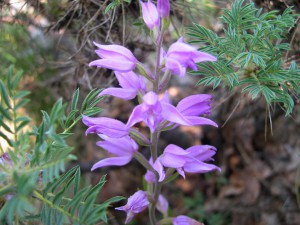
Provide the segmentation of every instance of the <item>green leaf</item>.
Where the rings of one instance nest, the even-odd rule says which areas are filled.
[[[4,133],[0,131],[0,137],[1,137],[6,140],[7,143],[12,147],[13,147],[13,141],[8,138]]]
[[[8,108],[11,108],[10,99],[9,101],[9,96],[4,85],[2,81],[0,79],[0,92],[1,96],[5,103]]]
[[[22,99],[15,105],[14,109],[15,111],[24,106],[31,101],[29,100],[31,99]]]
[[[0,127],[2,127],[7,131],[10,133],[13,133],[9,126],[4,123],[6,122],[4,122],[2,117],[0,117]]]
[[[15,90],[21,79],[23,75],[23,72],[22,71],[18,71],[16,75],[15,74],[15,78],[12,82],[11,89],[14,90]]]
[[[78,111],[77,109],[73,110],[68,114],[68,115],[65,122],[65,127],[68,128],[69,128],[69,127],[74,120],[74,118],[76,114]]]
[[[11,95],[12,86],[12,82],[11,82],[13,74],[13,70],[14,66],[12,65],[10,65],[7,71],[7,86],[10,93]]]
[[[77,108],[78,101],[79,97],[79,88],[78,88],[73,95],[71,107],[71,110],[76,110]]]
[[[17,133],[24,127],[30,123],[30,121],[24,121],[22,122],[18,125],[16,129],[16,133]]]
[[[4,117],[10,121],[12,120],[10,115],[8,109],[3,108],[3,107],[0,103],[0,112]]]
[[[18,91],[20,92],[16,92],[18,93],[14,96],[13,97],[14,100],[25,97],[26,96],[32,93],[29,91]]]
[[[80,111],[81,113],[88,108],[87,106],[92,102],[94,101],[96,97],[97,97],[102,90],[103,89],[93,89],[93,90],[89,92],[89,93],[84,100],[81,107]]]
[[[83,115],[88,116],[92,116],[99,113],[104,109],[101,108],[92,108],[85,110],[83,113]]]

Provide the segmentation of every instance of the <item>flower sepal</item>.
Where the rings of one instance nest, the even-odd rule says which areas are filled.
[[[140,132],[137,129],[131,128],[129,132],[129,136],[140,145],[145,146],[151,146],[151,141]]]
[[[148,80],[152,82],[153,84],[154,80],[154,79],[151,73],[145,68],[143,64],[139,63],[137,63],[136,65],[136,69],[137,68],[139,73]]]

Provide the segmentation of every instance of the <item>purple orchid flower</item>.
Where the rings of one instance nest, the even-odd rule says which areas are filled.
[[[115,71],[115,74],[121,88],[108,88],[103,90],[99,95],[100,96],[106,95],[110,95],[127,100],[134,99],[138,93],[144,94],[146,91],[146,85],[145,81],[143,77],[136,74],[132,71],[128,72],[123,72],[125,73]]]
[[[164,101],[160,101],[158,95],[153,92],[148,92],[143,98],[143,103],[135,107],[127,123],[127,127],[131,127],[135,124],[142,121],[149,127],[151,132],[153,133],[159,125],[164,121],[169,121],[177,124],[186,125],[192,125],[174,106]]]
[[[129,129],[125,124],[120,121],[114,119],[103,117],[94,117],[83,116],[82,122],[89,127],[86,131],[86,134],[92,133],[103,134],[109,137],[116,138],[120,138],[126,135],[128,135],[129,131]]]
[[[146,2],[144,2],[140,1],[140,2],[142,9],[142,13],[143,19],[145,23],[149,29],[153,29],[155,27],[159,28],[160,20],[159,15],[156,6],[149,0]]]
[[[197,221],[193,219],[183,215],[179,215],[181,216],[178,216],[172,219],[172,221],[173,225],[204,225],[204,224]]]
[[[102,67],[110,69],[121,72],[127,72],[131,71],[135,68],[136,64],[138,61],[137,60],[130,50],[122,46],[118,45],[102,45],[95,42],[94,43],[99,49],[95,51],[98,56],[102,58],[102,59],[95,60],[90,63],[89,66],[93,66]]]
[[[126,212],[127,214],[126,220],[125,223],[126,224],[128,223],[134,218],[135,214],[139,213],[146,209],[149,204],[149,202],[147,196],[147,192],[139,190],[140,191],[138,191],[128,198],[127,204],[124,206],[116,208],[118,210],[122,210]]]
[[[163,153],[159,158],[160,163],[166,167],[175,168],[181,176],[185,177],[185,172],[192,173],[204,173],[209,172],[215,170],[221,170],[220,168],[214,165],[205,163],[203,162],[207,161],[212,160],[212,156],[215,155],[216,150],[213,146],[205,145],[199,145],[191,147],[185,150],[176,145],[170,144],[165,149]]]
[[[187,97],[183,99],[177,104],[176,108],[185,119],[189,121],[191,125],[195,126],[196,125],[211,125],[217,127],[219,126],[213,121],[207,118],[203,117],[199,117],[199,115],[206,114],[210,114],[211,105],[210,107],[212,96],[207,94],[198,94],[196,95],[192,95]],[[166,91],[162,100],[167,103],[171,103],[168,92]],[[166,125],[168,127],[172,125],[172,123],[170,123]],[[177,125],[175,125],[171,128],[173,128],[177,127]]]
[[[183,99],[178,103],[176,107],[181,114],[185,116],[186,119],[190,121],[193,125],[211,125],[217,127],[219,126],[213,121],[207,118],[203,117],[199,117],[199,115],[206,114],[210,115],[211,103],[212,96],[207,94],[198,94],[196,95],[192,95],[187,97]]]
[[[165,178],[165,173],[164,169],[162,165],[159,161],[160,160],[156,160],[154,164],[152,159],[151,157],[149,161],[150,165],[154,168],[153,169],[157,171],[159,175],[159,180],[157,181],[162,182]],[[155,176],[155,174],[151,171],[147,170],[147,171],[144,177],[145,177],[145,180],[149,183],[154,183],[156,181]]]
[[[95,170],[95,169],[107,166],[121,166],[125,165],[129,163],[133,157],[134,153],[138,150],[138,146],[129,136],[125,136],[120,138],[111,138],[104,135],[99,135],[103,140],[96,143],[97,145],[105,150],[109,153],[118,156],[116,157],[112,157],[104,159],[94,164],[91,170]]]
[[[170,4],[169,0],[158,0],[157,3],[157,8],[160,16],[163,18],[169,17],[170,9]]]
[[[197,65],[195,64],[200,62],[207,61],[216,61],[217,59],[216,57],[208,53],[203,52],[198,50],[192,46],[183,42],[183,38],[180,38],[179,40],[171,45],[168,51],[165,56],[165,67],[169,70],[173,72],[173,74],[178,75],[181,77],[185,75],[187,67],[188,68],[189,67],[193,70],[197,70]]]

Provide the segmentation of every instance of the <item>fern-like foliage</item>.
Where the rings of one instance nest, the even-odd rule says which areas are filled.
[[[107,222],[106,210],[109,205],[115,202],[123,199],[123,197],[114,197],[100,204],[96,203],[97,196],[105,183],[105,175],[101,178],[97,185],[93,187],[86,187],[80,190],[80,171],[79,167],[74,167],[58,179],[48,184],[46,189],[42,193],[34,192],[35,196],[43,201],[44,203],[40,216],[43,224],[47,225],[58,224],[56,225],[65,224],[87,224],[85,225],[95,224],[100,221]]]
[[[218,62],[199,63],[199,71],[192,72],[192,74],[204,76],[199,80],[198,84],[211,85],[215,88],[221,84],[233,88],[238,86],[242,86],[242,92],[248,92],[254,99],[262,95],[268,104],[275,102],[283,105],[288,116],[294,108],[294,102],[292,98],[293,93],[299,93],[300,77],[300,70],[293,61],[288,69],[284,66],[283,55],[289,48],[289,44],[285,42],[285,36],[295,24],[295,20],[298,15],[294,14],[291,8],[287,8],[280,16],[277,11],[263,12],[262,9],[257,9],[252,2],[245,4],[244,0],[237,0],[232,4],[231,9],[224,9],[221,19],[224,24],[224,36],[219,36],[212,31],[202,26],[196,24],[188,29],[188,35],[193,38],[192,43],[202,44],[200,49],[218,56]]]
[[[71,153],[72,147],[67,144],[66,139],[72,134],[71,130],[81,119],[83,114],[90,116],[102,111],[95,105],[103,98],[98,98],[100,90],[92,90],[87,96],[80,107],[78,106],[79,90],[75,91],[70,108],[70,112],[66,114],[67,104],[63,104],[60,98],[54,105],[50,113],[42,111],[42,122],[37,126],[33,125],[30,118],[24,115],[24,110],[20,110],[30,101],[27,97],[31,92],[18,90],[18,85],[22,79],[22,72],[16,70],[10,65],[6,75],[1,75],[0,86],[0,181],[0,224],[18,224],[23,221],[39,220],[46,224],[94,224],[101,220],[106,222],[106,209],[110,203],[121,199],[117,198],[98,205],[95,200],[105,181],[104,176],[94,188],[86,187],[79,191],[80,169],[75,167],[65,174],[65,161],[76,158]]]

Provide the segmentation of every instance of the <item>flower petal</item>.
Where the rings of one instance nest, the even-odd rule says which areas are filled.
[[[158,0],[157,3],[157,8],[159,13],[161,17],[165,18],[169,16],[170,10],[170,4],[169,0]]]
[[[213,121],[207,118],[203,117],[189,116],[184,117],[193,125],[211,125],[217,127],[219,126]]]
[[[195,51],[197,52],[193,52],[192,57],[193,61],[197,63],[207,61],[217,61],[217,58],[214,56],[208,53],[199,51]]]
[[[176,60],[172,58],[168,57],[167,59],[166,57],[166,65],[165,63],[166,68],[173,72],[174,75],[179,75],[179,77],[183,77],[186,73],[186,67],[182,66],[179,61]]]
[[[118,138],[127,135],[129,131],[129,127],[128,129],[125,124],[120,121],[114,119],[103,117],[93,117],[83,116],[82,122],[89,127],[86,132],[86,134],[91,133],[98,133],[98,134],[102,133],[110,137]]]
[[[140,1],[140,3],[142,7],[142,13],[143,19],[145,23],[149,29],[153,29],[155,25],[156,26],[158,27],[160,22],[158,12],[156,6],[149,0],[148,1],[148,2],[143,3],[145,2]]]
[[[106,140],[97,142],[96,144],[100,147],[104,149],[108,152],[114,154],[118,156],[129,156],[127,155],[133,156],[134,152],[136,152],[138,149],[138,145],[134,142],[136,141],[132,140],[129,136],[125,136],[121,138],[107,138]]]
[[[164,119],[171,122],[177,123],[177,124],[190,126],[193,124],[183,116],[173,105],[166,103],[162,103],[161,102],[162,110],[161,114]]]
[[[183,115],[192,116],[197,116],[203,114],[209,114],[210,112],[211,107],[210,104],[212,97],[211,95],[205,94],[200,94],[196,95],[192,95],[185,98],[180,101],[176,107]]]
[[[95,42],[92,42],[100,49],[96,50],[96,53],[102,58],[110,58],[123,59],[127,59],[135,63],[137,62],[137,60],[130,50],[120,45],[102,45]]]
[[[127,128],[129,128],[136,124],[136,123],[140,122],[144,120],[144,112],[142,110],[142,105],[139,105],[135,107],[132,112],[130,116],[126,125]]]
[[[133,156],[125,156],[121,157],[113,157],[104,159],[100,161],[93,165],[91,171],[95,170],[95,169],[107,166],[122,166],[127,164],[131,161],[132,157]]]
[[[213,157],[216,153],[216,148],[212,146],[208,145],[195,145],[197,146],[193,146],[185,150],[189,153],[189,155],[197,159],[198,160],[202,161],[206,161],[213,160],[212,155]]]
[[[122,88],[127,89],[132,89],[145,91],[146,90],[146,86],[144,78],[131,71],[124,73],[120,73],[122,72],[115,71],[115,74],[119,83]]]
[[[110,69],[122,72],[127,72],[133,70],[136,64],[130,61],[126,61],[117,59],[97,59],[99,60],[95,60],[90,63],[89,62],[89,66],[93,66],[102,67],[109,69]]]
[[[126,100],[134,99],[135,98],[137,94],[137,90],[132,89],[116,88],[106,88],[108,89],[104,89],[98,96],[110,95],[116,97]]]
[[[218,167],[212,164],[208,164],[200,161],[198,160],[194,160],[194,161],[186,163],[183,168],[185,172],[192,173],[204,173],[209,172],[215,170],[221,171],[222,170]]]
[[[163,166],[158,158],[153,165],[153,168],[157,171],[159,175],[159,180],[157,181],[162,182],[165,178],[165,172]]]
[[[179,215],[181,216],[178,216],[172,220],[173,225],[204,225],[204,224],[197,221],[193,219],[183,215]]]
[[[149,202],[147,196],[147,192],[139,190],[140,191],[138,191],[128,198],[127,204],[124,206],[116,208],[115,209],[124,211],[127,213],[127,217],[125,223],[126,224],[132,220],[135,215],[136,214],[141,212],[146,209],[149,204]]]

